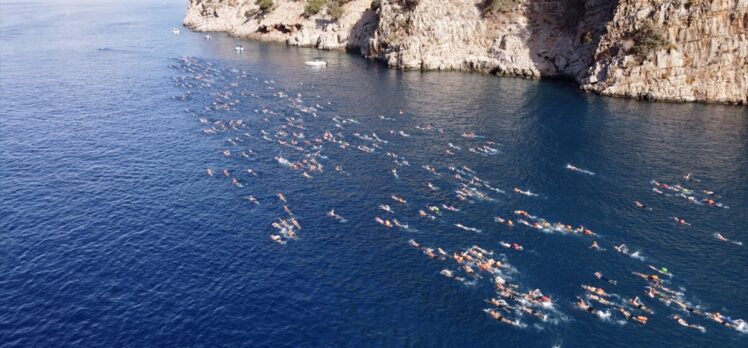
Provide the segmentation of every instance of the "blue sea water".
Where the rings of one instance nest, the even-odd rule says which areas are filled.
[[[582,94],[572,83],[517,79],[456,72],[402,72],[344,53],[244,42],[245,52],[234,53],[235,40],[216,33],[210,41],[183,28],[180,36],[171,33],[184,16],[184,2],[0,2],[0,347],[278,346],[609,347],[742,347],[747,335],[643,295],[646,283],[630,272],[650,272],[648,265],[666,266],[675,276],[667,282],[684,300],[705,310],[748,320],[748,250],[713,238],[714,232],[748,243],[748,109],[734,106],[652,103]],[[411,238],[425,246],[457,252],[475,245],[504,255],[517,272],[509,275],[522,291],[539,288],[552,298],[556,311],[549,323],[519,316],[528,327],[516,328],[492,320],[482,311],[495,293],[490,277],[464,283],[439,275],[442,269],[458,270],[453,261],[432,259],[407,244]],[[325,170],[309,179],[275,161],[277,154],[294,161],[314,152],[305,144],[305,154],[274,141],[283,126],[288,116],[303,122],[307,139],[338,132],[354,146],[345,149],[326,142],[320,150]],[[607,321],[573,307],[583,284],[596,285],[624,299],[639,295],[655,312],[645,326],[626,321],[616,312]],[[515,220],[517,208],[546,219],[591,228],[599,237],[545,233],[519,225],[511,229],[494,221],[495,215]],[[448,167],[465,165],[506,194],[483,189],[492,199],[460,202],[453,192],[460,187]],[[698,205],[679,197],[652,192],[651,180],[714,191],[729,209]],[[270,239],[273,221],[287,216],[275,195],[282,191],[302,227],[299,238],[281,246]],[[431,221],[418,217],[417,210],[445,203],[461,208]],[[357,150],[356,145],[377,143],[352,137],[357,132],[389,141],[371,154]],[[244,120],[239,130],[205,134],[215,121]],[[386,229],[373,219],[396,216],[413,229]],[[484,157],[467,149],[494,140],[498,153]],[[623,242],[646,258],[641,260],[618,254],[611,247]],[[705,332],[677,325],[673,313],[706,328]],[[329,61],[328,68],[315,69],[303,64],[316,56]],[[412,166],[396,167],[386,151],[406,158]],[[616,287],[594,279],[595,270],[619,281]],[[499,241],[521,242],[522,252],[501,248]],[[220,173],[226,167],[244,186],[238,188]],[[332,207],[349,221],[343,224],[325,215]],[[594,176],[566,170],[567,162],[591,171]],[[335,128],[334,115],[359,121]],[[538,193],[536,198],[511,192],[515,186]],[[377,209],[379,203],[392,205],[394,216]],[[633,200],[645,201],[652,211],[634,208]],[[683,217],[692,226],[677,226],[670,218]],[[214,102],[232,102],[230,110],[216,109]],[[257,154],[249,159],[237,155],[250,147]],[[434,176],[420,166],[433,165],[442,175]],[[389,198],[393,193],[409,201],[403,206]],[[471,130],[484,138],[470,139],[459,136]],[[460,230],[456,223],[480,229],[481,233]],[[243,198],[251,193],[261,202],[256,206]],[[431,124],[445,133],[416,129]],[[446,155],[449,142],[463,149]],[[594,239],[607,251],[588,249]],[[198,76],[208,76],[212,84],[201,86]],[[316,108],[314,115],[301,111],[299,105]],[[274,142],[262,140],[260,130],[266,130]],[[336,163],[351,175],[335,173]],[[249,166],[259,174],[255,178],[245,173]],[[683,180],[691,172],[700,182]],[[427,181],[443,190],[430,192]]]

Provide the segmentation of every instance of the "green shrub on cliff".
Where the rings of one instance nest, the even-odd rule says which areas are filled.
[[[420,0],[404,0],[403,3],[404,8],[408,10],[412,10],[413,9],[419,4]]]
[[[484,4],[484,12],[507,12],[511,11],[516,8],[519,4],[521,0],[486,0]]]
[[[327,1],[325,0],[309,0],[306,6],[305,7],[303,15],[306,17],[309,17],[318,14],[323,8]]]
[[[371,4],[369,9],[375,11],[376,11],[380,8],[381,4],[380,0],[373,0]]]
[[[345,11],[343,7],[341,6],[341,2],[337,1],[332,1],[328,3],[328,7],[327,8],[328,14],[332,19],[336,21],[340,19],[343,15]]]
[[[266,12],[271,9],[274,5],[274,4],[273,0],[255,0],[255,4],[259,6],[261,11]]]
[[[585,44],[589,44],[593,43],[594,39],[594,35],[593,32],[589,31],[585,33],[584,34],[582,37],[582,42]]]
[[[638,29],[632,34],[632,38],[634,41],[634,45],[632,48],[633,53],[640,57],[644,57],[653,52],[669,46],[670,44],[664,34],[657,28],[656,28],[652,22],[646,22],[643,26]]]

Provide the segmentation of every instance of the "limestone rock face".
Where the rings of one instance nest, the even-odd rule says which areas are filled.
[[[303,16],[306,1],[276,0],[272,9],[262,12],[254,0],[189,0],[187,11],[183,24],[195,31],[222,31],[236,37],[272,42],[281,42],[297,46],[306,46],[329,50],[354,49],[361,46],[361,41],[366,41],[376,27],[377,17],[376,13],[369,9],[372,0],[353,0],[343,5],[344,14],[337,22],[330,18],[325,7],[316,15],[308,17]]]
[[[597,50],[594,63],[587,77],[581,80],[581,88],[607,95],[636,97],[659,100],[684,101],[699,101],[748,104],[748,0],[677,0],[667,1],[645,0],[621,0]],[[663,43],[637,53],[636,34],[646,27],[653,28],[654,34],[662,35]]]
[[[382,1],[379,25],[367,54],[382,59],[390,65],[402,68],[474,70],[501,74],[533,77],[552,76],[563,76],[578,79],[585,75],[586,69],[591,65],[597,42],[605,29],[605,25],[612,16],[615,2],[602,0],[527,0],[505,1],[508,5],[497,8],[489,7],[489,1],[461,0],[420,0],[416,6],[409,6],[407,1]]]
[[[677,101],[697,101],[748,104],[748,0],[382,0],[372,9],[372,0],[351,0],[342,5],[345,14],[336,21],[331,18],[326,7],[313,16],[305,17],[303,11],[309,0],[274,0],[274,6],[263,13],[253,0],[190,0],[184,24],[196,31],[224,31],[238,37],[332,50],[350,50],[384,62],[394,68],[430,70],[466,70],[529,77],[564,77],[576,80],[582,89],[607,95]]]

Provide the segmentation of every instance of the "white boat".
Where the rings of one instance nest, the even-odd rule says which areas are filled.
[[[207,34],[203,37],[207,40],[211,40],[212,38],[213,37],[209,34]]]
[[[244,51],[244,47],[241,45],[236,45],[235,47],[235,51],[238,52],[242,52]]]
[[[327,66],[327,62],[318,58],[315,59],[310,61],[306,61],[305,64],[306,65],[318,67],[323,67]]]
[[[180,35],[181,32],[180,29],[175,27],[175,28],[172,29],[172,33],[176,35]]]

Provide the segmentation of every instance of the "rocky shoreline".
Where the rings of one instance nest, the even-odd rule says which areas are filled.
[[[330,50],[345,50],[385,62],[388,66],[403,69],[476,71],[509,76],[570,78],[576,81],[581,89],[605,95],[664,101],[748,104],[748,0],[379,0],[189,0],[184,25],[196,31],[222,31],[236,37]]]

